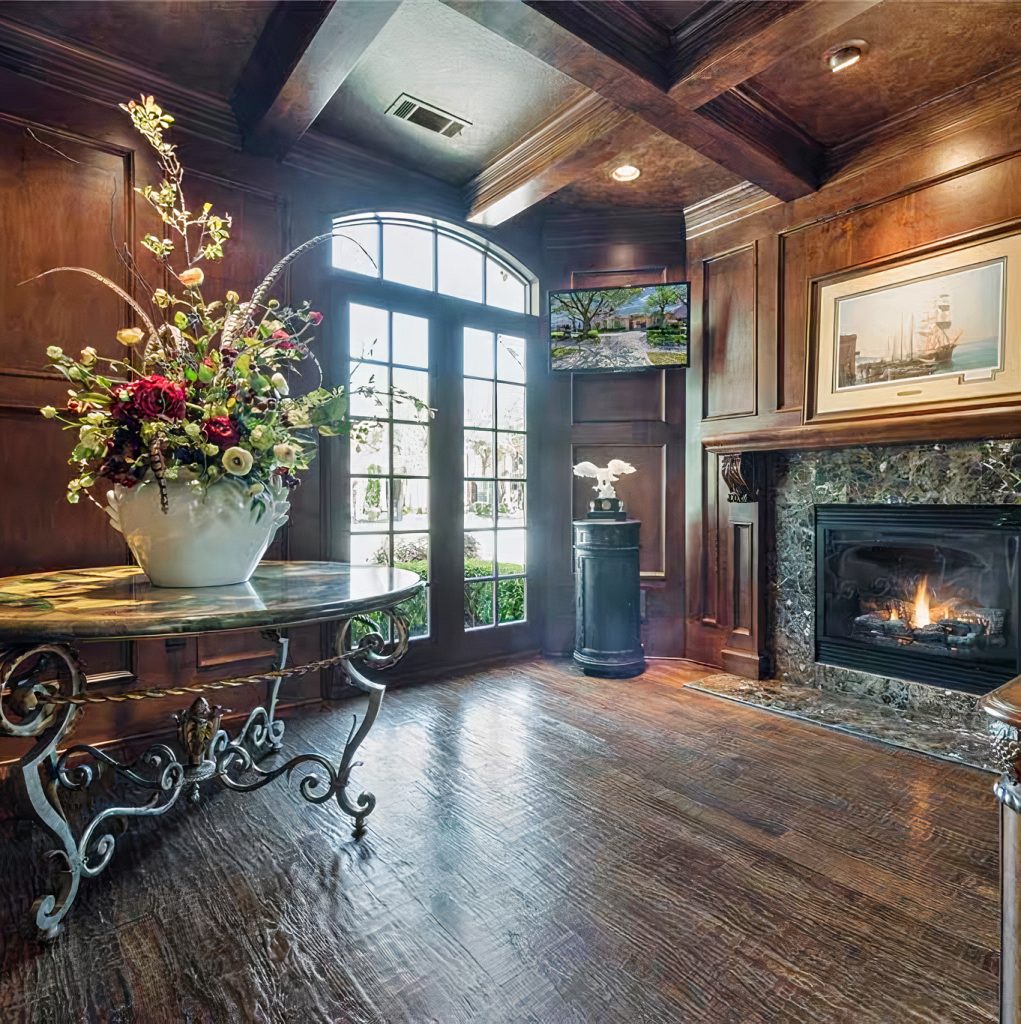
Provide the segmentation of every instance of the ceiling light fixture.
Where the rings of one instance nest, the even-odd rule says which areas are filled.
[[[824,62],[832,73],[839,72],[858,63],[864,55],[868,47],[866,41],[855,39],[830,48],[823,55]]]
[[[630,164],[622,164],[612,171],[611,176],[615,181],[622,182],[630,182],[635,180],[640,176],[641,172],[639,168]]]

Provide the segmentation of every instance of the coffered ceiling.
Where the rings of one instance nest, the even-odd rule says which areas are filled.
[[[462,184],[541,121],[552,110],[584,93],[584,87],[493,33],[468,20],[436,0],[406,0],[368,48],[363,58],[320,115],[315,127],[455,183]],[[469,122],[469,127],[451,139],[385,113],[403,92]]]
[[[525,0],[156,0],[4,2],[0,2],[0,62],[28,74],[18,43],[30,37],[34,49],[58,39],[54,53],[71,64],[82,50],[138,65],[141,87],[152,74],[216,99],[251,151],[282,158],[310,131],[330,135],[460,187],[469,219],[495,225],[535,208],[636,207],[679,209],[747,180],[783,200],[810,194],[852,154],[892,125],[965,105],[969,88],[994,73],[1010,84],[1021,79],[1021,3],[1011,0]],[[465,120],[464,130],[444,135],[386,112],[401,93]],[[823,62],[826,49],[856,38],[868,44],[861,62],[835,75]],[[612,181],[610,171],[625,161],[641,168],[641,176],[630,184]]]

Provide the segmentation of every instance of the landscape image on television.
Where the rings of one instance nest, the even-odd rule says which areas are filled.
[[[630,371],[660,367],[687,366],[689,333],[689,283],[674,283],[644,287],[624,287],[550,292],[550,343],[552,369],[566,371]]]

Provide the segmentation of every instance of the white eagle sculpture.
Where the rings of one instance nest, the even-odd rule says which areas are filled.
[[[636,472],[634,466],[619,459],[611,459],[606,467],[601,468],[590,462],[584,461],[574,466],[573,471],[575,476],[586,478],[593,478],[597,481],[593,488],[597,493],[597,498],[617,498],[613,484],[622,476]]]

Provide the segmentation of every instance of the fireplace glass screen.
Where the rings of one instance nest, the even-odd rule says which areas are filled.
[[[817,591],[816,650],[818,661],[983,693],[1021,673],[1018,644],[1019,552],[1021,509],[1001,506],[818,506],[816,511]]]

